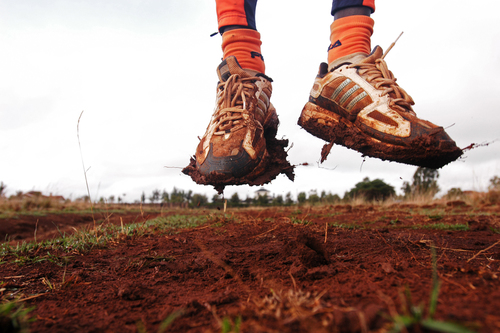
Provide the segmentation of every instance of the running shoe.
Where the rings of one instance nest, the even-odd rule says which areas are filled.
[[[310,94],[309,100],[303,108],[298,124],[313,135],[328,142],[322,150],[322,161],[325,160],[333,144],[339,144],[358,151],[367,156],[419,166],[437,169],[455,160],[462,155],[462,151],[448,135],[443,128],[425,120],[419,119],[413,109],[414,101],[407,92],[396,83],[396,79],[387,66],[382,49],[377,45],[370,55],[358,53],[340,58],[329,64],[322,63]]]
[[[246,183],[264,173],[269,154],[266,148],[266,136],[276,136],[278,121],[276,110],[270,102],[272,91],[272,79],[261,73],[241,68],[236,58],[232,55],[221,62],[217,69],[219,80],[217,88],[217,96],[215,110],[205,133],[199,143],[195,153],[196,169],[204,178],[203,182],[211,184],[235,184]]]

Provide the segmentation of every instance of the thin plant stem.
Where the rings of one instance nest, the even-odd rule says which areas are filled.
[[[94,231],[96,239],[96,241],[98,241],[97,228],[96,221],[94,215],[94,207],[93,202],[91,198],[88,182],[87,175],[87,170],[85,167],[83,156],[80,139],[79,133],[79,129],[80,121],[84,111],[82,111],[78,119],[77,126],[77,135],[78,141],[81,160],[83,169],[86,186],[89,199],[91,207],[91,213],[94,225]]]

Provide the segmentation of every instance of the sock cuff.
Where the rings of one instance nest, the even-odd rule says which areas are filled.
[[[234,56],[237,58],[238,62],[242,68],[255,70],[261,73],[265,73],[264,59],[261,53],[261,44],[260,33],[254,30],[248,29],[236,29],[225,32],[222,36],[222,40],[223,60],[230,56]]]
[[[261,36],[259,32],[255,30],[249,29],[235,29],[225,32],[222,36],[222,46],[223,50],[230,44],[239,42],[248,43],[255,46],[260,52],[260,47],[262,43],[261,40]]]
[[[373,33],[374,20],[367,16],[361,15],[354,15],[341,18],[334,21],[330,26],[331,32],[330,39],[331,43],[328,52],[328,63],[331,63],[341,57],[356,53],[361,53],[370,54],[371,50],[371,36]]]
[[[337,34],[347,32],[348,29],[358,28],[365,29],[369,30],[370,35],[373,33],[374,21],[371,17],[362,15],[354,15],[352,16],[347,16],[336,20],[330,25],[331,37],[335,33]]]

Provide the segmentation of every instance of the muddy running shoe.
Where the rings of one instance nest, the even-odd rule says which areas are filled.
[[[217,97],[215,109],[205,134],[201,139],[195,154],[197,176],[193,177],[193,172],[186,169],[185,173],[190,174],[197,183],[216,185],[233,185],[250,183],[264,173],[269,159],[269,154],[266,148],[266,136],[273,137],[277,134],[278,118],[275,110],[269,99],[272,92],[271,79],[263,74],[241,68],[235,57],[228,57],[218,67],[217,72],[220,80],[217,89]]]
[[[310,95],[309,101],[303,109],[298,124],[315,136],[329,142],[322,150],[322,161],[324,161],[334,143],[359,151],[364,155],[408,164],[438,169],[462,155],[462,151],[442,128],[430,122],[418,118],[412,108],[415,101],[396,83],[396,79],[388,68],[381,48],[377,46],[370,55],[359,53],[340,58],[329,65],[322,63]]]

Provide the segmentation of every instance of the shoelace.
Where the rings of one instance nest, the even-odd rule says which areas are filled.
[[[401,35],[395,41],[380,58],[375,59],[374,63],[361,63],[361,62],[352,64],[348,67],[354,68],[358,68],[358,73],[369,83],[378,90],[382,90],[380,96],[388,94],[391,98],[389,102],[389,106],[401,112],[408,112],[414,115],[416,115],[411,106],[415,104],[411,96],[402,88],[396,83],[396,79],[391,71],[389,70],[384,58],[389,52],[395,44]]]
[[[219,83],[218,88],[217,104],[215,116],[212,122],[216,123],[214,135],[223,135],[227,133],[232,133],[249,125],[251,116],[247,108],[247,101],[254,89],[254,82],[260,78],[254,77],[243,78],[238,74],[233,74],[224,82]],[[260,123],[256,122],[261,126]]]

